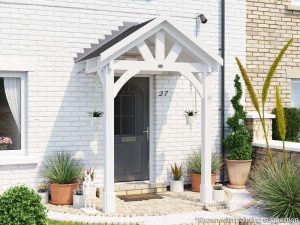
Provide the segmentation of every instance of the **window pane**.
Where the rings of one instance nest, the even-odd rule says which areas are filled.
[[[122,135],[135,135],[135,117],[133,116],[123,116],[122,119]]]
[[[122,115],[131,115],[131,116],[135,114],[135,97],[133,96],[122,96]]]
[[[292,105],[293,107],[297,107],[300,108],[300,78],[299,80],[295,79],[296,80],[292,80],[291,91]]]
[[[300,5],[300,0],[292,0],[292,4],[295,5]]]
[[[0,78],[0,150],[21,150],[21,137],[20,133],[21,127],[21,119],[20,114],[21,110],[20,97],[20,78]]]

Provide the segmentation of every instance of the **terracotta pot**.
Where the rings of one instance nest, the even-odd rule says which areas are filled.
[[[73,203],[73,191],[78,188],[79,188],[79,182],[71,184],[58,184],[50,183],[49,188],[50,186],[51,200],[49,201],[51,204],[60,205],[72,205]]]
[[[200,192],[201,176],[201,174],[191,173],[190,175],[192,184],[192,188],[191,190],[195,192]],[[213,186],[216,182],[216,178],[217,174],[215,173],[213,174],[211,174],[211,183]]]
[[[230,182],[230,183],[228,186],[228,187],[236,189],[241,189],[245,188],[246,182],[247,184],[249,174],[250,172],[251,164],[252,160],[226,160],[227,169]]]

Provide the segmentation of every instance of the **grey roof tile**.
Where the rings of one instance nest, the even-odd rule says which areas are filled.
[[[113,30],[110,35],[105,35],[105,39],[100,39],[98,40],[99,44],[91,44],[91,48],[85,48],[83,53],[77,53],[77,57],[73,59],[76,63],[82,61],[99,56],[100,54],[106,50],[122,40],[142,27],[148,23],[154,19],[152,19],[145,22],[138,24],[139,23],[127,22],[123,22],[123,26],[119,26],[117,30]]]

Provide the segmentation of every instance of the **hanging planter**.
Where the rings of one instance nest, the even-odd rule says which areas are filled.
[[[92,117],[91,116],[90,122],[93,129],[97,130],[98,128],[102,128],[103,124],[103,112],[97,111],[92,112],[90,113]]]
[[[186,124],[189,125],[194,125],[192,124],[196,123],[197,117],[197,112],[196,112],[192,110],[188,110],[190,111],[185,111],[186,120]]]

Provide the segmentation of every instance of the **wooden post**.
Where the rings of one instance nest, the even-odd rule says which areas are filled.
[[[114,179],[114,92],[112,91],[114,86],[114,76],[113,61],[104,67],[104,70],[100,71],[103,82],[104,109],[104,146],[105,150],[104,173],[104,192],[103,209],[105,213],[110,213],[115,212],[115,204]]]
[[[212,201],[212,196],[211,173],[211,153],[210,130],[211,122],[210,118],[211,114],[210,109],[211,97],[210,93],[211,89],[210,84],[210,71],[205,70],[207,71],[203,73],[202,80],[203,91],[202,102],[202,109],[201,118],[202,130],[201,135],[202,139],[201,152],[201,172],[200,199],[202,203],[208,203]]]

